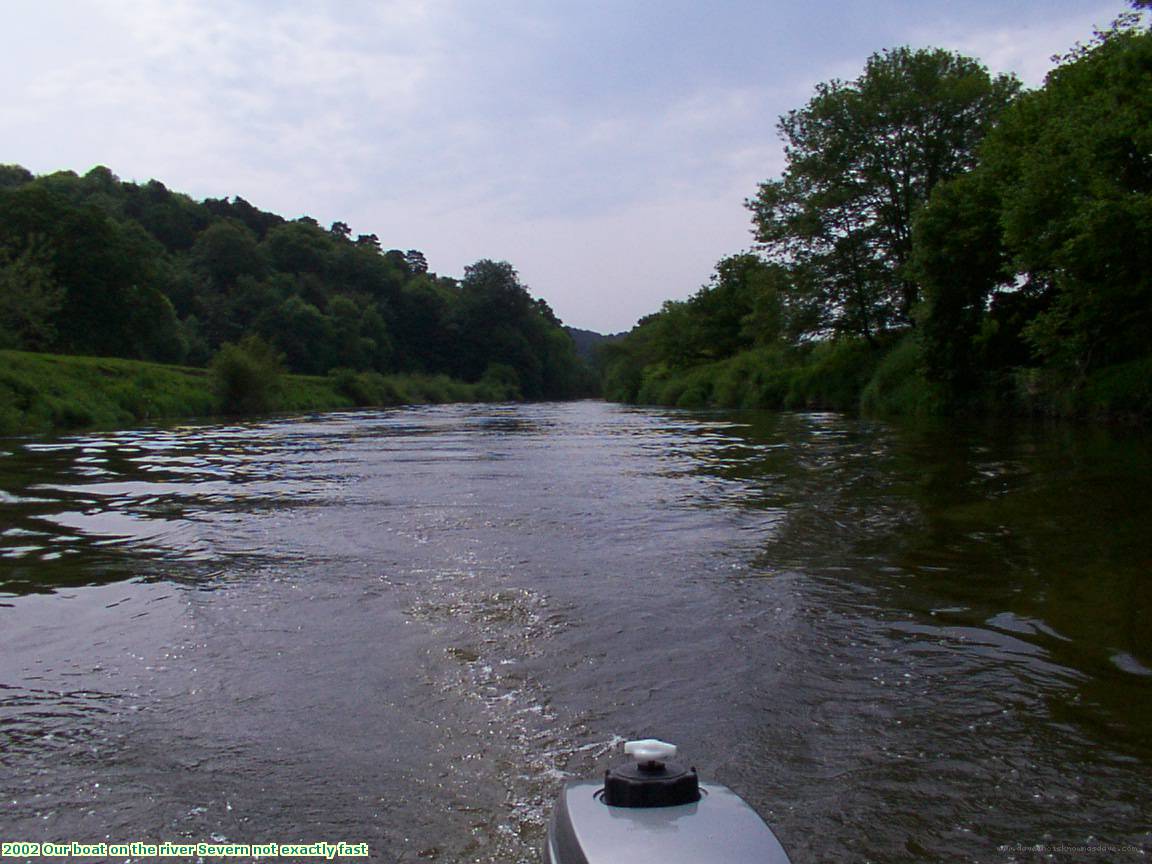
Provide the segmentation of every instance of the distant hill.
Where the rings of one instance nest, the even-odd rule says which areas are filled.
[[[596,349],[602,344],[622,339],[627,333],[610,334],[606,335],[593,331],[568,326],[564,328],[573,339],[577,354],[588,363],[594,362]]]

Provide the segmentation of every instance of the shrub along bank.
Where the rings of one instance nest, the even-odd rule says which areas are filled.
[[[946,397],[944,387],[926,377],[918,334],[910,332],[895,340],[871,346],[862,340],[839,339],[799,346],[757,347],[713,362],[681,367],[659,364],[607,367],[605,397],[616,401],[688,408],[750,408],[847,411],[873,415],[933,416],[964,410],[978,413],[1100,418],[1144,422],[1152,417],[1152,359],[1111,365],[1078,377],[1052,370],[1016,369],[990,380],[962,406]]]

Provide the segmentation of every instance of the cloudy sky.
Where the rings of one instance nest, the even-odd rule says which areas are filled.
[[[308,0],[4,0],[1,63],[0,162],[21,164],[38,174],[105,164],[126,181],[156,178],[197,198],[239,195],[282,216],[348,221],[355,233],[377,233],[386,247],[422,249],[436,272],[458,276],[466,264],[485,257],[511,261],[534,293],[545,298],[567,324],[608,332],[626,329],[669,297],[685,298],[705,282],[719,257],[747,248],[751,241],[744,199],[783,166],[775,118],[805,103],[820,80],[856,77],[872,52],[901,44],[949,47],[980,58],[994,71],[1014,71],[1031,86],[1040,82],[1051,60],[1125,9],[1126,3],[1060,0],[837,0],[552,0]]]

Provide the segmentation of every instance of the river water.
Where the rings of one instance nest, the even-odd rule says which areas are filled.
[[[426,407],[225,425],[174,426],[66,437],[0,440],[0,833],[6,841],[367,841],[375,861],[536,861],[551,801],[564,778],[595,775],[618,758],[622,739],[652,735],[676,742],[705,779],[731,785],[770,821],[795,861],[1143,861],[1152,850],[1152,448],[1145,436],[1040,426],[910,427],[822,414],[654,412],[588,403]]]

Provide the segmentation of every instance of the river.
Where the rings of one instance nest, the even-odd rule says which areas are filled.
[[[50,438],[0,439],[0,833],[6,841],[367,841],[375,861],[537,861],[551,800],[564,778],[596,775],[619,757],[622,739],[655,736],[676,742],[704,779],[729,784],[764,815],[796,861],[1140,861],[1152,850],[1152,450],[1147,435],[1032,424],[912,425],[870,422],[833,414],[652,411],[584,403],[423,407],[222,425],[171,426]]]

